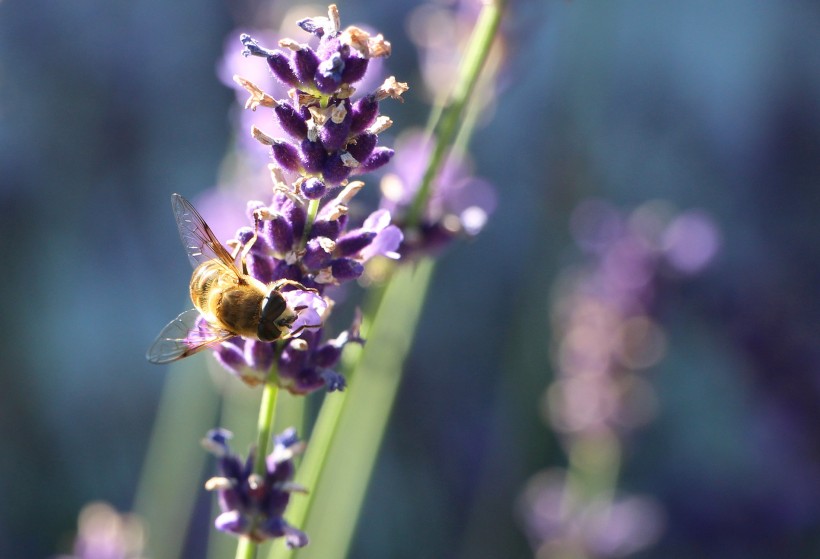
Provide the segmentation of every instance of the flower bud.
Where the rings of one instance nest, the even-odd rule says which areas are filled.
[[[307,135],[307,124],[301,114],[295,110],[291,104],[286,102],[281,102],[273,109],[283,130],[296,140],[303,140]]]
[[[312,141],[305,139],[300,144],[301,157],[300,159],[305,172],[310,173],[316,173],[321,172],[327,158],[327,152],[321,143]]]
[[[382,148],[376,148],[357,170],[358,173],[364,173],[371,172],[387,164],[394,155],[394,151],[393,149],[381,147]]]
[[[307,198],[312,200],[319,199],[325,194],[327,190],[324,182],[316,178],[309,178],[302,184],[301,189],[303,195]]]
[[[293,57],[293,67],[297,80],[303,84],[309,84],[313,83],[313,78],[319,65],[320,61],[315,52],[309,47],[306,46],[294,52]]]
[[[297,171],[301,170],[301,163],[299,157],[298,150],[290,143],[280,140],[275,140],[271,147],[273,158],[282,168],[288,171]]]
[[[336,254],[349,257],[354,256],[370,244],[377,235],[376,231],[368,231],[361,230],[349,233],[337,240],[336,245]]]
[[[328,157],[323,167],[322,172],[325,182],[329,186],[334,186],[338,185],[350,175],[351,168],[345,166],[340,154],[336,153],[329,156]]]
[[[355,142],[350,142],[347,147],[347,151],[360,163],[364,163],[374,150],[377,144],[378,138],[375,134],[367,133],[363,133],[355,138]]]
[[[352,114],[351,133],[356,134],[361,133],[371,125],[379,114],[379,103],[375,96],[371,94],[360,99],[353,105]]]
[[[342,83],[341,77],[345,66],[345,62],[339,52],[335,52],[320,63],[314,75],[314,79],[317,87],[321,92],[326,94],[333,93]]]
[[[272,73],[280,82],[289,87],[296,86],[299,80],[291,67],[289,59],[286,54],[280,51],[275,51],[274,54],[267,57],[267,63]]]
[[[327,266],[331,259],[335,243],[331,240],[325,237],[317,237],[308,241],[305,250],[305,254],[302,261],[305,266],[310,270],[318,270]]]
[[[345,65],[341,75],[341,82],[351,84],[361,80],[365,75],[368,65],[368,59],[353,55],[345,58]]]
[[[333,117],[326,121],[319,131],[319,137],[325,149],[329,152],[336,151],[343,148],[346,143],[351,124],[351,118],[348,101],[338,103],[333,109]]]
[[[353,259],[347,258],[339,258],[331,262],[331,273],[336,280],[341,282],[355,279],[361,276],[364,270],[363,265]]]
[[[306,213],[303,207],[290,203],[283,209],[286,217],[291,225],[294,239],[300,239],[304,230],[306,219]]]
[[[314,223],[313,227],[310,233],[311,237],[318,237],[323,236],[335,240],[338,236],[343,227],[342,218],[333,220],[317,219]]]
[[[265,222],[263,228],[263,232],[266,238],[275,251],[279,253],[284,253],[291,249],[293,245],[294,237],[291,223],[282,214],[274,214],[273,218]]]

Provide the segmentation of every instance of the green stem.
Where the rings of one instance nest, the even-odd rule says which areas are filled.
[[[273,422],[279,390],[277,382],[276,375],[272,374],[269,378],[264,387],[260,408],[259,417],[257,426],[258,430],[257,437],[256,454],[254,464],[254,473],[260,475],[266,474],[266,457],[268,453],[269,444],[272,440]]]
[[[307,454],[297,474],[297,482],[309,486],[312,492],[289,506],[287,521],[315,536],[309,546],[297,551],[299,558],[337,559],[344,557],[350,542],[402,375],[403,361],[409,351],[433,268],[432,260],[423,260],[414,267],[404,266],[397,270],[383,292],[370,293],[379,303],[369,305],[368,320],[363,326],[373,324],[366,330],[368,342],[362,350],[345,352],[349,386],[345,393],[326,398],[310,441]],[[270,558],[285,559],[293,556],[294,551],[277,545],[272,548]],[[332,479],[322,474],[326,471],[333,471]],[[347,511],[342,517],[337,512],[341,510]]]
[[[350,390],[326,395],[313,428],[304,458],[299,466],[295,480],[298,484],[311,489],[308,494],[292,501],[288,506],[287,519],[293,526],[304,527],[316,494],[315,489],[326,464],[329,451],[339,425],[339,420],[344,410]],[[368,339],[372,323],[385,289],[381,288],[370,291],[364,310],[360,332],[363,339]],[[343,357],[343,369],[349,385],[352,381],[362,350],[360,346],[351,345],[346,348]],[[275,543],[270,550],[269,559],[289,559],[297,551]]]
[[[257,437],[256,452],[254,462],[254,474],[264,476],[266,472],[266,460],[269,444],[272,438],[273,423],[279,388],[277,382],[277,376],[273,370],[264,386],[257,424]],[[251,559],[255,557],[258,544],[247,537],[242,537],[238,542],[235,559]]]
[[[483,7],[464,56],[464,62],[460,69],[460,73],[453,90],[451,103],[441,114],[437,124],[436,137],[436,145],[418,191],[408,212],[407,225],[413,227],[418,225],[430,194],[432,182],[437,175],[444,161],[445,154],[449,150],[462,118],[462,114],[472,94],[490,50],[502,16],[505,0],[496,0],[486,3]]]
[[[203,380],[202,362],[195,358],[176,362],[167,376],[135,499],[135,509],[145,521],[152,535],[147,544],[146,555],[155,559],[174,559],[181,556],[194,504],[201,489],[200,474],[206,468],[206,455],[197,442],[203,435],[202,426],[212,424],[217,420],[219,400],[210,383]]]
[[[300,243],[300,248],[304,248],[307,242],[309,235],[318,213],[319,205],[320,200],[316,199],[317,200],[310,200],[308,205],[306,221]]]

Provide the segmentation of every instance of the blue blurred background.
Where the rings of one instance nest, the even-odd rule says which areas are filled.
[[[663,510],[663,532],[639,557],[820,557],[820,115],[820,5],[807,0],[658,3],[647,0],[554,2],[513,0],[505,27],[507,47],[494,114],[472,141],[477,173],[497,185],[499,207],[478,239],[452,247],[440,261],[367,502],[352,557],[533,557],[519,501],[526,484],[536,472],[567,462],[559,441],[542,416],[542,396],[554,377],[555,326],[550,317],[557,281],[586,258],[572,233],[572,213],[587,200],[600,200],[626,215],[651,201],[673,212],[696,210],[713,224],[720,247],[708,266],[695,275],[663,277],[652,306],[666,340],[664,355],[644,374],[655,394],[655,416],[625,443],[619,487],[653,497]],[[98,498],[130,511],[168,370],[149,365],[142,355],[160,328],[183,307],[189,267],[180,249],[168,202],[172,191],[193,198],[219,182],[224,157],[233,142],[234,94],[215,77],[224,41],[233,30],[277,26],[293,3],[159,1],[0,2],[0,231],[7,288],[1,300],[0,480],[0,557],[45,557],[69,550],[79,508]],[[425,123],[426,109],[416,47],[408,37],[408,18],[421,1],[367,2],[340,2],[343,24],[364,22],[384,33],[394,46],[386,70],[412,85],[405,104],[385,107],[399,129]],[[186,539],[185,557],[200,557],[210,521],[204,497]],[[210,391],[211,376],[202,372],[202,385]]]

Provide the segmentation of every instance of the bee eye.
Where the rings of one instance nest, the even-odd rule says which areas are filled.
[[[281,336],[281,332],[278,326],[279,320],[282,315],[287,310],[287,305],[283,296],[278,291],[272,291],[263,301],[260,321],[257,330],[257,335],[260,340],[265,341],[272,341],[277,339]]]
[[[284,313],[287,306],[285,299],[278,291],[272,291],[264,300],[262,311],[262,320],[274,320]]]

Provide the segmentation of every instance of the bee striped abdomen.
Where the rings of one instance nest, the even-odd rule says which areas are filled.
[[[230,274],[226,274],[226,268],[219,260],[212,260],[200,264],[193,272],[190,283],[190,294],[192,302],[197,309],[210,320],[216,309],[212,308],[210,301],[211,294],[220,292],[226,279],[235,285],[237,283]]]

